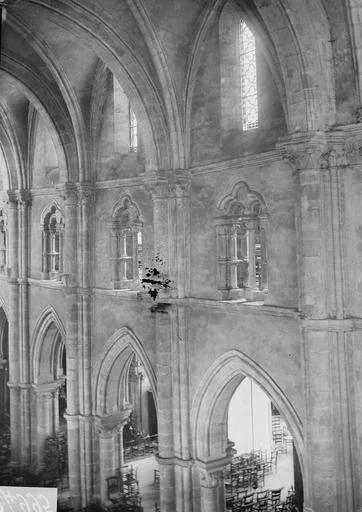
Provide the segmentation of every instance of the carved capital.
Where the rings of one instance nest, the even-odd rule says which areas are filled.
[[[321,168],[325,168],[325,153],[323,147],[313,146],[291,146],[287,148],[282,148],[281,153],[283,160],[287,161],[292,167],[295,171],[312,170],[317,170]]]
[[[356,137],[351,137],[347,139],[343,148],[345,153],[346,157],[351,164],[360,163],[362,162],[362,137],[354,136]]]
[[[190,196],[189,195],[191,184],[191,173],[184,171],[178,171],[172,175],[169,180],[169,189],[172,194],[179,198]]]
[[[95,424],[96,430],[99,436],[104,437],[112,437],[123,428],[124,425],[128,420],[129,415],[132,409],[132,406],[121,409],[119,412],[111,415],[97,416],[95,418]]]
[[[169,186],[167,178],[163,176],[156,174],[150,174],[146,176],[145,185],[147,189],[151,194],[153,199],[158,199],[167,198],[169,195]]]
[[[220,483],[222,483],[224,475],[224,474],[222,470],[217,470],[209,471],[204,469],[202,470],[201,471],[201,478],[200,483],[202,487],[209,488],[214,488],[218,487]]]
[[[56,187],[56,189],[59,195],[64,202],[68,205],[76,205],[78,201],[78,193],[76,184],[71,182],[68,182],[63,184]]]
[[[79,199],[81,204],[83,205],[87,205],[93,203],[95,199],[95,188],[93,184],[89,183],[78,183],[77,186]]]
[[[332,148],[321,156],[321,169],[339,168],[343,168],[348,166],[348,162],[345,150],[344,148],[340,148],[336,149]]]

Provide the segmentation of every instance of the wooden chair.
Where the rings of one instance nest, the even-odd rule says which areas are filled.
[[[154,469],[154,485],[157,487],[159,487],[160,481],[160,471],[158,469]]]
[[[109,476],[106,480],[107,486],[107,496],[108,500],[110,500],[112,496],[117,495],[122,491],[122,487],[121,478],[119,475],[114,475],[110,477]]]
[[[254,502],[254,493],[252,492],[250,493],[248,493],[244,496],[242,504],[245,505],[252,505]]]
[[[273,489],[269,490],[268,504],[272,511],[273,510],[274,510],[276,506],[280,504],[281,490],[282,492],[283,487],[278,489]]]

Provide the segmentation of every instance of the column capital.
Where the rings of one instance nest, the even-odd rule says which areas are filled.
[[[153,199],[160,199],[169,197],[169,192],[168,181],[167,177],[163,174],[155,173],[146,174],[144,183],[147,189],[151,194]]]
[[[187,197],[189,193],[192,179],[190,171],[180,170],[169,170],[171,171],[154,173],[146,175],[145,180],[145,186],[151,193],[154,198],[167,198],[175,196],[179,198]]]
[[[57,192],[60,197],[65,203],[65,204],[70,206],[75,205],[77,204],[78,200],[78,195],[77,184],[72,182],[66,182],[56,187]]]
[[[169,189],[177,196],[175,197],[181,198],[188,197],[190,192],[192,177],[189,171],[178,170],[173,173],[170,178],[169,183]]]
[[[6,194],[7,194],[6,204],[10,207],[16,208],[17,206],[17,197],[16,190],[7,190]]]
[[[96,190],[94,184],[89,182],[83,182],[81,183],[77,183],[77,188],[80,204],[85,205],[89,204],[93,202],[94,202]]]
[[[219,482],[223,479],[225,468],[231,461],[233,455],[229,454],[227,456],[220,459],[213,460],[207,461],[196,460],[196,464],[199,469],[201,476],[201,487],[215,487],[219,485]]]
[[[100,437],[112,437],[124,426],[128,419],[130,413],[133,407],[126,407],[114,414],[107,415],[101,416],[95,416],[94,420],[97,432]]]
[[[218,487],[221,482],[222,482],[224,474],[223,470],[216,470],[210,471],[203,469],[199,468],[201,473],[200,485],[203,487],[208,488],[214,488]]]

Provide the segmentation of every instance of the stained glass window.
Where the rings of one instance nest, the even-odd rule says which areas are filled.
[[[242,117],[242,126],[244,131],[258,127],[258,112],[257,89],[256,64],[256,54],[255,39],[253,34],[244,21],[241,21],[240,26],[240,61],[241,83]]]
[[[138,144],[138,129],[136,117],[130,105],[129,110],[129,139],[130,151],[133,152],[137,152]]]

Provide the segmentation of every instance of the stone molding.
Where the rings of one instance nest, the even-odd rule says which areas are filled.
[[[346,319],[303,319],[302,322],[303,328],[308,331],[318,331],[341,332],[350,332],[358,330],[362,330],[362,319],[357,319],[350,318]]]
[[[326,170],[332,168],[344,168],[351,165],[362,163],[362,132],[361,125],[353,125],[334,132],[322,132],[314,134],[304,134],[292,135],[279,141],[276,146],[282,159],[288,162],[296,171],[307,170]]]
[[[171,171],[160,173],[153,173],[145,176],[144,183],[147,189],[152,195],[152,199],[157,199],[177,197],[177,198],[188,197],[189,195],[191,184],[191,175],[189,171],[177,170],[175,171]]]

